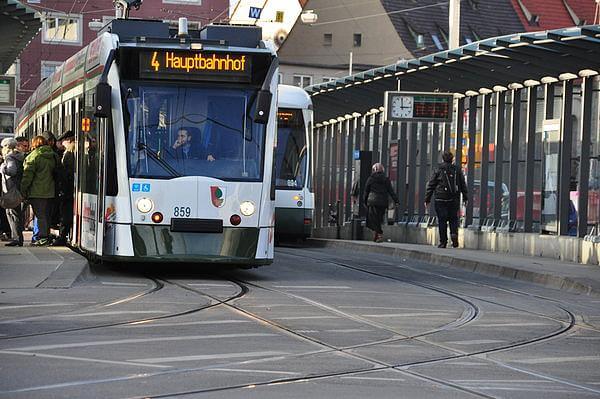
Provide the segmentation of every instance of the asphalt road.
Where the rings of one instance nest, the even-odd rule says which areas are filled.
[[[0,306],[0,398],[293,398],[471,398],[600,398],[600,299],[492,277],[380,255],[327,249],[280,247],[274,265],[252,270],[213,270],[167,265],[157,268],[114,265],[93,267],[93,274],[68,289],[3,289]]]

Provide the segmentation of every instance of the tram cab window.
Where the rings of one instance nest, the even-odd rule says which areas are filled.
[[[171,178],[181,176],[208,176],[226,180],[261,180],[265,126],[252,122],[254,90],[212,88],[167,85],[163,86],[153,85],[142,86],[127,84],[125,90],[124,113],[127,131],[129,175],[133,177]]]
[[[276,157],[276,189],[302,189],[306,176],[306,163],[307,159],[306,134],[302,111],[298,109],[287,109],[281,108],[278,112],[278,127]]]

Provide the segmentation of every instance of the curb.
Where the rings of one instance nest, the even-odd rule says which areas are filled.
[[[381,254],[420,261],[438,266],[451,267],[485,275],[528,282],[564,291],[594,296],[600,296],[600,289],[591,285],[566,276],[558,276],[546,273],[526,270],[480,261],[463,259],[447,255],[442,255],[429,252],[402,248],[386,245],[386,243],[373,244],[365,242],[312,238],[309,241],[320,247],[337,248]]]
[[[58,265],[54,271],[42,282],[35,288],[63,289],[70,288],[79,277],[85,274],[89,273],[89,265],[86,258],[67,247],[49,247],[48,249],[54,252],[63,259],[62,263]]]

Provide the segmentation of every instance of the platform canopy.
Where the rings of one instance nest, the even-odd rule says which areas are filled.
[[[41,27],[41,21],[35,10],[22,4],[21,2],[14,0],[0,0],[0,74],[4,74],[13,63],[19,55],[37,33]]]
[[[583,26],[538,32],[515,34],[486,39],[457,48],[377,68],[328,82],[307,87],[306,91],[311,95],[315,110],[315,124],[355,113],[363,114],[383,106],[383,92],[397,90],[450,92],[460,95],[472,95],[564,79],[600,72],[600,25]]]

